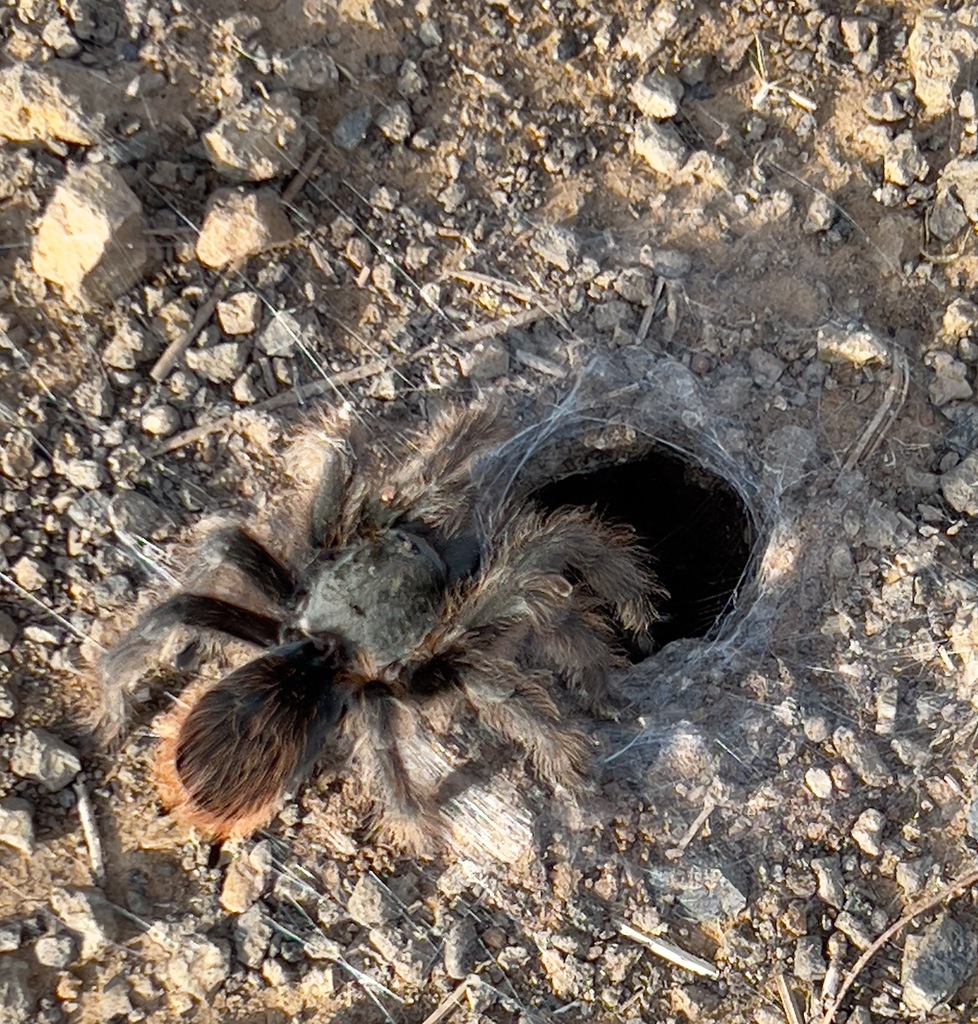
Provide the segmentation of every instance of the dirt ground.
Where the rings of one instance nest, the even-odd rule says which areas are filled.
[[[978,16],[969,5],[709,2],[399,0],[9,0],[0,10],[0,934],[0,1021],[75,1021],[704,1022],[978,1021],[978,771],[978,455],[976,249],[978,214]],[[424,424],[447,405],[483,395],[521,426],[569,413],[559,434],[523,467],[542,486],[573,473],[669,451],[688,464],[682,484],[737,494],[691,529],[673,477],[662,479],[652,545],[665,564],[713,530],[751,548],[736,594],[692,591],[703,621],[616,680],[617,720],[586,722],[599,754],[590,791],[551,793],[512,754],[463,735],[493,769],[452,805],[453,845],[444,855],[411,859],[364,838],[354,779],[314,778],[260,835],[217,852],[163,815],[148,779],[153,717],[144,714],[116,753],[94,744],[83,727],[97,705],[92,665],[147,590],[184,578],[183,539],[214,514],[262,518],[289,506],[288,437],[319,408],[342,409],[379,433]]]

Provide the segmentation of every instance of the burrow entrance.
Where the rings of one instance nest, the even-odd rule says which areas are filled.
[[[570,505],[596,508],[605,517],[631,523],[652,555],[652,568],[669,593],[669,598],[658,606],[664,617],[653,633],[658,647],[676,639],[703,637],[731,607],[733,593],[747,569],[757,534],[743,499],[725,479],[672,455],[655,451],[636,461],[568,476],[540,488],[533,497],[548,510]]]

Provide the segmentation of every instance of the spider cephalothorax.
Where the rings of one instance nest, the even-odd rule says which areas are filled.
[[[403,445],[371,445],[352,431],[340,437],[330,423],[306,432],[303,449],[320,463],[301,538],[282,560],[241,526],[221,527],[204,540],[199,585],[170,597],[148,612],[102,661],[110,732],[119,730],[131,672],[178,627],[230,636],[254,646],[260,654],[213,685],[196,684],[161,722],[155,774],[164,804],[213,838],[250,834],[274,814],[284,790],[316,762],[355,767],[382,811],[381,820],[399,841],[412,846],[438,826],[431,788],[411,774],[401,744],[425,730],[425,713],[435,703],[452,713],[467,709],[499,742],[523,748],[537,774],[550,782],[574,782],[585,769],[590,747],[585,737],[564,722],[553,695],[558,679],[593,707],[603,704],[608,669],[617,662],[619,633],[645,644],[655,614],[650,600],[658,593],[645,553],[630,530],[576,507],[544,512],[519,490],[506,468],[507,440],[496,416],[479,407],[451,412]],[[216,570],[234,570],[252,593],[247,603],[233,602],[212,592]]]

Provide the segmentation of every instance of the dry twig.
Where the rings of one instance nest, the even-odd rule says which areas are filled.
[[[79,779],[73,783],[73,789],[76,796],[79,816],[83,834],[90,860],[93,876],[100,885],[105,879],[105,866],[101,843],[92,803],[84,782]]]
[[[850,451],[843,465],[840,476],[852,470],[862,458],[872,455],[895,420],[907,397],[909,378],[907,359],[903,352],[894,346],[892,353],[893,365],[890,380],[879,407],[857,442]]]
[[[660,937],[648,935],[625,922],[618,922],[618,928],[621,935],[643,945],[658,956],[692,973],[714,980],[718,978],[720,973],[716,966],[708,961],[684,950],[672,943]]]

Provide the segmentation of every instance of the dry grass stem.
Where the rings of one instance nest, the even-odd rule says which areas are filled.
[[[656,955],[692,973],[715,980],[721,976],[718,968],[708,961],[684,950],[672,943],[662,938],[648,935],[625,922],[620,922],[618,926],[619,932],[623,937],[628,938],[646,947]]]

